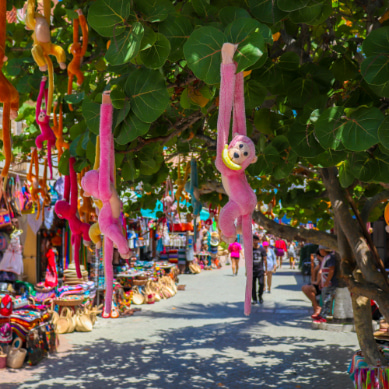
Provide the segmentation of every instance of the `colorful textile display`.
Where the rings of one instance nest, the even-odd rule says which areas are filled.
[[[353,381],[355,389],[389,389],[389,368],[385,367],[376,366],[370,367],[365,361],[363,356],[362,351],[358,351],[353,357],[351,361],[348,369],[348,373]],[[389,361],[389,346],[380,346],[380,352],[384,354],[385,358]]]

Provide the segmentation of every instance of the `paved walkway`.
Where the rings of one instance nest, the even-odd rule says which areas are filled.
[[[121,319],[99,320],[92,333],[77,333],[61,336],[61,352],[36,366],[17,371],[0,373],[0,389],[69,388],[135,388],[169,389],[174,388],[226,388],[230,389],[269,388],[285,389],[306,388],[345,389],[353,387],[346,373],[347,366],[354,351],[358,348],[356,335],[352,333],[337,333],[311,329],[309,304],[299,290],[303,281],[298,271],[284,268],[273,277],[273,290],[271,294],[265,294],[263,306],[254,306],[250,317],[243,316],[244,280],[244,268],[237,277],[233,277],[229,266],[219,270],[205,271],[198,275],[180,275],[180,284],[186,284],[186,291],[179,291],[176,296],[153,305],[145,305],[134,316]]]

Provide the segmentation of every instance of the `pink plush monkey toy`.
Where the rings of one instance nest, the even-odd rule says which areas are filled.
[[[47,140],[48,154],[48,163],[50,171],[50,179],[52,179],[52,168],[51,149],[55,146],[56,140],[54,133],[49,124],[50,120],[50,116],[47,115],[45,110],[42,109],[42,105],[43,95],[45,95],[45,101],[47,105],[48,99],[48,91],[45,87],[47,77],[43,77],[40,86],[40,90],[37,101],[36,110],[36,121],[40,128],[41,134],[36,138],[35,142],[39,151],[43,148],[43,142]]]
[[[77,183],[77,177],[74,168],[75,158],[72,156],[69,160],[69,168],[70,176],[65,176],[65,181],[64,200],[57,201],[55,205],[55,211],[58,217],[68,221],[71,232],[71,241],[74,253],[75,265],[78,278],[83,278],[80,269],[79,256],[79,252],[81,244],[81,238],[85,239],[83,244],[87,245],[90,241],[89,232],[90,225],[87,223],[81,222],[76,215],[77,211],[78,190]],[[70,204],[69,201],[69,194],[70,196]]]
[[[219,105],[217,151],[216,166],[222,176],[222,183],[230,201],[221,209],[219,217],[219,227],[222,233],[222,239],[227,243],[233,242],[236,238],[237,232],[234,222],[238,218],[238,229],[242,227],[247,275],[244,311],[245,315],[249,315],[251,310],[252,278],[253,273],[252,254],[253,241],[252,234],[252,214],[257,203],[257,197],[247,181],[245,170],[250,164],[256,162],[255,147],[251,139],[246,136],[246,124],[244,98],[244,85],[243,72],[236,74],[237,65],[232,61],[237,46],[226,42],[222,48],[221,83],[220,88]],[[227,144],[228,140],[232,108],[233,110],[233,138],[230,144]]]
[[[122,258],[127,259],[130,257],[130,251],[120,223],[121,202],[114,185],[114,149],[112,129],[112,121],[113,109],[110,97],[109,92],[104,92],[100,113],[100,165],[99,170],[92,170],[87,172],[82,179],[81,184],[84,191],[84,196],[88,196],[92,195],[95,199],[101,200],[103,204],[98,217],[98,221],[101,233],[104,235],[104,254],[106,282],[106,286],[105,305],[103,317],[109,317],[112,306],[113,282],[113,268],[112,264],[114,243],[117,248]]]

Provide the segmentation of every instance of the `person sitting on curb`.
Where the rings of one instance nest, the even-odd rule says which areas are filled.
[[[326,253],[319,250],[317,250],[317,253],[311,255],[311,283],[306,285],[302,285],[302,291],[308,298],[312,303],[313,309],[314,311],[312,315],[311,314],[312,319],[316,319],[321,313],[321,308],[316,299],[316,297],[320,295],[321,291],[320,289],[321,277],[321,263]]]
[[[313,318],[315,322],[327,322],[327,316],[331,314],[332,310],[332,302],[335,295],[338,282],[336,272],[336,260],[335,253],[328,248],[324,246],[319,246],[319,251],[322,256],[324,255],[321,265],[321,290],[323,305],[320,314]]]

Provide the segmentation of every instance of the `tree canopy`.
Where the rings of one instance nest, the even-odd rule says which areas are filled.
[[[291,237],[325,243],[341,253],[344,274],[354,295],[378,298],[383,314],[389,319],[389,288],[381,260],[367,242],[363,224],[382,216],[389,184],[389,59],[389,9],[386,1],[310,0],[95,0],[63,0],[53,9],[52,40],[67,49],[72,41],[72,21],[77,15],[75,10],[81,8],[87,18],[90,29],[90,41],[83,65],[86,77],[84,84],[67,96],[67,73],[55,66],[55,92],[58,100],[73,104],[74,112],[64,104],[66,136],[71,145],[59,162],[60,172],[67,173],[69,154],[77,157],[77,170],[93,165],[102,91],[110,88],[114,109],[114,131],[118,184],[125,199],[130,188],[142,188],[142,196],[125,210],[134,215],[142,208],[153,208],[157,199],[161,198],[163,183],[168,177],[177,180],[177,172],[170,162],[172,157],[195,155],[198,161],[201,199],[213,205],[226,202],[214,165],[222,45],[226,42],[239,44],[235,59],[240,70],[245,72],[245,98],[248,133],[256,145],[259,160],[248,169],[250,182],[258,196],[258,201],[267,204],[276,196],[275,214],[292,218],[292,226],[315,220],[320,231],[310,232],[278,225],[257,211],[254,218],[270,230]],[[36,101],[41,73],[33,61],[30,50],[33,43],[22,22],[7,25],[7,61],[4,71],[20,92],[22,104],[18,120],[25,120],[28,126],[20,137],[14,137],[14,154],[26,156],[38,132],[31,101]],[[367,313],[367,300],[359,300],[359,312]],[[23,7],[24,0],[7,1],[8,6]],[[378,359],[378,351],[372,348],[368,358]],[[372,335],[357,334],[371,344]],[[337,235],[323,232],[333,226]]]

